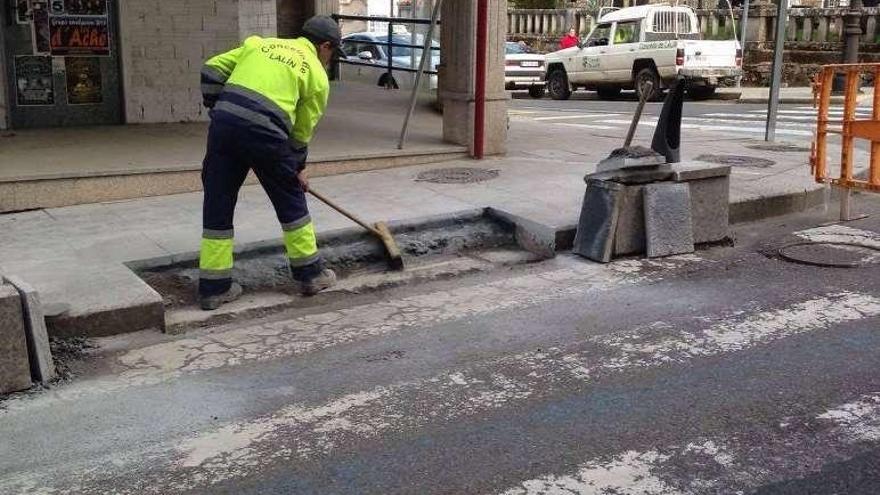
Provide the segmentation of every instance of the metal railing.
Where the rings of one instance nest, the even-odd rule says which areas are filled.
[[[853,189],[867,191],[880,192],[880,63],[872,64],[837,64],[824,66],[814,79],[814,97],[818,108],[817,129],[811,152],[811,168],[816,181],[822,183],[829,183],[842,188],[841,203],[841,220],[850,220],[850,194]],[[856,111],[859,90],[863,75],[873,79],[874,88],[871,119],[858,119]],[[836,74],[845,74],[845,90],[843,114],[840,118],[830,119],[829,112],[833,82]],[[863,139],[870,142],[870,156],[867,174],[864,179],[856,177],[854,163],[854,139]],[[827,138],[829,134],[840,135],[842,139],[840,172],[834,178],[827,167]]]
[[[394,41],[395,34],[394,25],[431,25],[433,20],[426,18],[412,18],[381,16],[367,16],[334,14],[332,17],[338,22],[347,20],[354,21],[378,22],[387,24],[387,41],[358,40],[354,43],[384,47],[386,59],[387,59],[385,85],[386,89],[394,89],[394,72],[417,73],[421,71],[417,68],[394,65],[393,56],[395,47],[406,48],[413,50],[423,50],[423,46],[412,43],[400,43]],[[357,60],[351,60],[347,58],[337,61],[341,64],[358,66],[377,67],[377,63]],[[436,75],[437,71],[432,68],[420,72]],[[435,51],[440,51],[439,47],[431,46],[431,55]],[[426,56],[423,51],[422,57]],[[439,25],[439,20],[435,23]]]

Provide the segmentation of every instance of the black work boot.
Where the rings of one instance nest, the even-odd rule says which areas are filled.
[[[324,290],[328,289],[336,284],[337,278],[335,274],[331,269],[323,268],[318,275],[307,280],[299,282],[301,292],[303,296],[313,296]]]
[[[218,309],[222,305],[237,300],[241,295],[243,291],[242,287],[237,283],[233,282],[228,290],[221,294],[210,296],[200,296],[200,305],[202,310],[210,311]]]

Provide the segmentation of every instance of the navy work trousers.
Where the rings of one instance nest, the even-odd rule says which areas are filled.
[[[322,266],[314,242],[314,229],[310,220],[306,197],[296,174],[305,167],[307,149],[295,150],[287,139],[252,126],[232,116],[218,112],[212,112],[212,120],[209,130],[206,156],[203,163],[202,178],[204,189],[203,216],[203,237],[199,291],[202,296],[216,295],[227,291],[231,284],[233,221],[239,191],[249,171],[253,170],[272,203],[285,233],[299,236],[293,246],[313,246],[293,255],[288,247],[294,280],[307,281],[320,273]],[[222,270],[205,270],[219,258],[228,258],[227,266],[221,266]],[[218,242],[222,244],[219,256],[216,252]],[[303,232],[310,230],[303,243]]]

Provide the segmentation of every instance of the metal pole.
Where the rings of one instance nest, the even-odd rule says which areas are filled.
[[[476,66],[474,126],[474,157],[481,160],[484,156],[485,138],[486,90],[488,38],[488,0],[477,0],[476,48]]]
[[[431,23],[425,36],[424,45],[419,68],[412,91],[409,108],[402,129],[398,145],[398,150],[404,148],[408,132],[408,125],[416,107],[421,79],[426,69],[425,66],[428,61],[433,60],[433,52],[432,48],[433,42],[433,36],[435,28],[443,0],[436,0],[431,18]]]
[[[743,57],[744,58],[745,56],[747,33],[750,0],[744,0],[742,8],[743,9],[741,22],[740,35],[740,40]]]
[[[386,89],[393,89],[393,24],[390,20],[388,23],[387,36],[388,34],[386,49],[387,66]]]
[[[862,32],[860,24],[862,12],[862,0],[851,0],[850,7],[845,17],[845,29],[846,41],[844,62],[852,64],[858,63],[858,58],[860,39]]]
[[[778,0],[777,8],[776,31],[772,72],[765,137],[765,141],[771,142],[775,140],[776,122],[778,110],[779,90],[781,84],[783,63],[784,45],[785,40],[788,0]]]

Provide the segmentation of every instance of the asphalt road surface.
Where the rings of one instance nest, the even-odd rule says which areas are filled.
[[[842,225],[821,226],[828,219],[821,211],[737,227],[737,243],[658,260],[629,259],[602,266],[571,256],[492,273],[343,297],[309,313],[290,312],[194,331],[182,338],[105,341],[102,354],[83,363],[80,377],[47,391],[11,397],[0,404],[0,493],[449,494],[880,494],[880,279],[880,208],[874,205],[869,218]],[[843,269],[791,263],[776,257],[776,247],[795,241],[856,242],[864,247],[832,248],[812,256],[861,259],[865,266]]]

